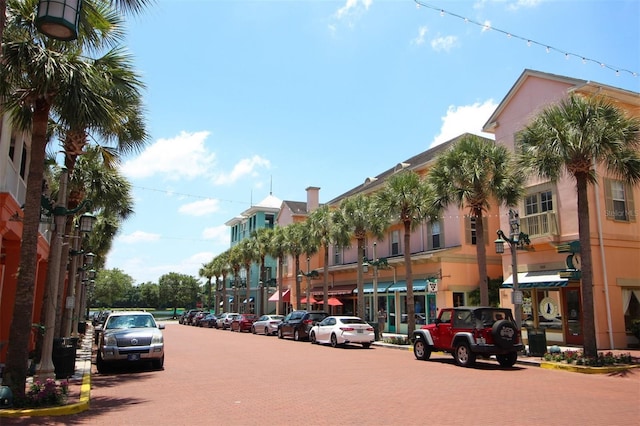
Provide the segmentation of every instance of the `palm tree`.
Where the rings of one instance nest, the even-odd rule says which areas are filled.
[[[404,170],[389,177],[382,190],[377,193],[375,204],[380,211],[389,212],[393,221],[398,221],[403,224],[404,232],[404,257],[407,293],[407,319],[408,335],[411,336],[415,327],[415,303],[413,293],[413,283],[411,253],[411,233],[430,213],[429,205],[431,200],[427,185],[416,172]]]
[[[101,2],[83,8],[81,36],[76,43],[64,43],[50,40],[38,33],[33,21],[37,0],[10,0],[7,5],[9,11],[7,24],[4,28],[2,48],[3,66],[0,70],[0,98],[3,102],[2,109],[8,111],[15,128],[31,132],[31,152],[25,199],[25,214],[23,220],[20,272],[18,276],[18,290],[15,297],[14,310],[7,354],[5,380],[16,396],[24,395],[27,369],[25,361],[28,357],[29,335],[34,294],[38,231],[45,151],[48,139],[48,123],[51,110],[55,111],[70,94],[91,89],[92,63],[83,54],[83,45],[92,48],[106,45],[110,39],[116,41],[121,34],[118,26],[110,26],[112,22],[107,14],[112,11]],[[96,106],[87,102],[87,110]],[[125,2],[132,5],[146,2]]]
[[[206,285],[207,299],[207,308],[211,313],[212,299],[212,279],[214,276],[212,265],[212,261],[207,263],[203,264],[199,271],[199,276],[207,279]]]
[[[308,227],[308,242],[307,247],[315,253],[319,247],[323,248],[324,261],[323,264],[323,305],[325,309],[328,305],[328,279],[329,257],[329,249],[332,244],[343,246],[348,246],[350,241],[350,236],[343,222],[340,221],[340,213],[336,211],[331,211],[328,205],[322,205],[311,213],[307,221]],[[310,298],[310,289],[307,285],[307,302]],[[307,257],[314,253],[307,252]]]
[[[357,241],[357,315],[361,318],[366,319],[363,276],[363,261],[365,254],[365,250],[366,238],[368,234],[372,234],[379,239],[383,239],[383,234],[389,224],[389,217],[384,209],[379,209],[374,203],[374,198],[364,194],[357,194],[342,201],[340,205],[340,211],[342,220],[348,231]]]
[[[590,236],[590,217],[588,201],[588,186],[598,181],[597,167],[602,167],[607,172],[630,184],[634,185],[640,182],[640,121],[636,118],[628,117],[622,110],[600,96],[587,98],[573,94],[567,98],[543,110],[521,133],[518,139],[519,147],[522,151],[522,164],[531,168],[534,173],[541,177],[555,182],[564,175],[572,177],[576,182],[578,223],[582,269],[581,289],[583,314],[584,355],[593,357],[597,355],[597,347],[593,299],[593,271]]]
[[[301,292],[300,257],[306,250],[312,251],[304,245],[306,238],[305,234],[309,234],[305,232],[307,228],[303,222],[297,222],[287,225],[284,229],[284,235],[287,252],[294,260],[295,264],[294,271],[296,295],[295,309],[300,309]],[[282,299],[282,293],[280,293],[280,299]],[[280,305],[284,305],[282,301]],[[284,312],[283,308],[280,312]]]
[[[440,212],[453,203],[460,209],[469,208],[471,220],[475,221],[477,259],[480,284],[480,302],[484,307],[489,305],[486,247],[483,213],[490,207],[492,200],[509,206],[516,205],[523,191],[524,174],[521,167],[516,167],[513,159],[507,148],[492,141],[473,135],[466,135],[439,156],[434,166],[429,172],[427,179],[433,190],[435,209]]]
[[[266,257],[270,254],[273,234],[273,229],[269,228],[259,228],[251,233],[250,239],[251,239],[255,253],[259,256],[260,264],[260,275],[259,279],[261,283],[259,287],[260,297],[259,296],[260,304],[258,314],[261,315],[265,314],[266,307],[263,288],[264,288],[266,278],[265,273],[265,265]]]
[[[243,259],[241,249],[239,245],[235,245],[229,249],[229,263],[230,269],[233,275],[234,299],[234,312],[240,312],[239,294],[239,290],[241,283],[240,274],[240,270],[243,264]]]
[[[245,238],[239,242],[236,246],[240,252],[240,254],[246,273],[246,299],[248,304],[250,299],[251,283],[251,267],[253,263],[259,260],[259,255],[254,251],[254,247],[250,240]]]
[[[282,307],[282,295],[283,291],[282,286],[284,273],[283,269],[284,263],[284,259],[288,252],[288,247],[289,241],[287,237],[286,227],[277,226],[273,228],[273,232],[270,250],[270,255],[277,259],[278,264],[277,271],[278,275],[277,282],[277,292],[279,297],[278,299],[276,313],[280,315],[283,311]]]

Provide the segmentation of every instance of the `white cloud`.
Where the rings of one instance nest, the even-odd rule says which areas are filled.
[[[217,212],[219,211],[220,207],[220,201],[216,199],[206,199],[182,205],[178,211],[184,214],[194,216],[202,216]]]
[[[215,164],[215,154],[208,151],[205,146],[205,141],[210,134],[206,131],[192,133],[182,132],[172,139],[159,139],[147,148],[137,157],[124,163],[121,170],[127,177],[136,178],[145,178],[157,175],[163,175],[165,179],[172,180],[183,178],[193,179],[208,174]]]
[[[132,233],[127,235],[118,236],[117,239],[123,242],[123,243],[132,244],[140,242],[147,242],[156,241],[160,239],[160,234],[149,233],[141,231],[136,231]]]
[[[352,28],[357,20],[367,11],[374,0],[346,0],[346,3],[335,12],[332,17],[333,21],[328,26],[330,32],[335,33],[337,30],[336,22],[344,22],[348,27]]]
[[[220,226],[205,228],[202,233],[202,237],[207,240],[213,240],[218,243],[223,244],[229,244],[229,228],[225,225],[218,225]]]
[[[234,183],[239,179],[245,176],[256,176],[257,174],[256,169],[260,167],[270,168],[270,161],[259,156],[255,155],[253,157],[240,160],[229,174],[220,174],[214,178],[214,183],[220,185],[225,185]]]
[[[425,40],[425,36],[429,29],[425,26],[421,26],[418,30],[418,36],[411,41],[411,44],[420,45],[424,44]]]
[[[446,36],[444,37],[437,37],[431,41],[431,47],[436,51],[444,51],[448,52],[457,45],[457,40],[458,40],[456,36]]]
[[[443,123],[439,134],[435,136],[431,146],[432,147],[448,141],[464,133],[470,133],[494,139],[494,135],[482,132],[482,128],[491,115],[496,110],[497,105],[491,98],[483,103],[474,103],[473,105],[457,106],[449,106],[446,115],[441,118]]]

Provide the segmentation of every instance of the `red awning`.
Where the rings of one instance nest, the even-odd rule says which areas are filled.
[[[342,306],[343,304],[340,300],[334,297],[330,297],[332,298],[328,298],[328,305],[333,306]],[[323,304],[324,302],[325,301],[321,300],[316,303],[320,304]]]
[[[285,302],[289,302],[290,300],[290,291],[289,289],[285,291],[284,291],[282,295],[283,297],[283,301]],[[275,302],[279,301],[279,294],[280,293],[276,292],[267,300]]]
[[[309,299],[310,303],[311,304],[317,304],[318,302],[312,297]],[[307,299],[308,298],[304,297],[300,300],[300,303],[304,303],[307,304]]]

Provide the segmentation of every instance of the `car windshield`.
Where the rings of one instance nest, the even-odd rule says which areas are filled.
[[[150,328],[156,326],[153,317],[150,315],[121,315],[117,316],[113,316],[109,318],[105,328],[107,329],[128,328]]]

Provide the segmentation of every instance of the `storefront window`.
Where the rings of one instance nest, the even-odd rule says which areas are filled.
[[[465,302],[465,294],[461,292],[454,292],[453,295],[453,306],[456,307],[460,306],[464,306]]]
[[[560,299],[560,292],[556,290],[537,290],[538,310],[538,326],[542,328],[560,330],[562,329],[562,315]],[[578,317],[577,306],[576,309],[576,322]]]

